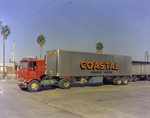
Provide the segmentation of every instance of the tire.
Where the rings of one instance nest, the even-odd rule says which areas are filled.
[[[131,82],[133,81],[132,77],[128,80]]]
[[[125,77],[121,78],[121,84],[123,85],[127,85],[129,81],[128,82],[128,77]]]
[[[116,85],[121,85],[122,84],[121,77],[117,77],[116,80]]]
[[[69,80],[71,83],[75,82],[75,77],[71,76]]]
[[[113,84],[116,85],[116,78],[113,79]]]
[[[61,79],[58,84],[60,88],[65,89],[69,89],[70,87],[70,83],[69,79],[63,78],[65,79]]]
[[[148,81],[150,81],[150,77],[148,77]]]
[[[35,80],[31,81],[28,85],[28,90],[31,92],[38,92],[40,88],[40,84],[39,81]]]
[[[106,85],[110,84],[108,83],[110,82],[106,79],[108,78],[103,78],[103,83]]]

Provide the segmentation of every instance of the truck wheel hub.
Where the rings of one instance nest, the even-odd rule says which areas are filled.
[[[119,78],[118,83],[119,84],[121,84],[121,80]]]
[[[67,81],[64,82],[64,87],[68,87],[69,86],[69,82]]]
[[[124,81],[125,85],[128,81],[126,78]]]
[[[33,83],[31,86],[32,89],[34,90],[38,89],[38,84],[37,83]]]

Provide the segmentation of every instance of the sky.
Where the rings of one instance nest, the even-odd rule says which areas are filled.
[[[5,62],[9,62],[9,59],[13,60],[11,53],[13,49],[13,39],[14,41],[14,54],[15,62],[19,62],[22,58],[27,57],[40,57],[40,46],[37,42],[37,37],[41,34],[45,36],[46,40],[42,47],[42,57],[46,56],[46,51],[57,49],[69,50],[87,52],[91,52],[95,53],[97,51],[95,47],[98,42],[102,42],[104,47],[101,53],[106,54],[123,55],[132,56],[132,60],[137,61],[145,61],[145,51],[148,51],[150,54],[150,46],[149,48],[150,40],[150,0],[0,0],[0,21],[2,21],[3,25],[8,25],[11,30],[10,34],[7,38],[5,48]],[[4,36],[0,35],[0,62],[3,62],[3,37]]]

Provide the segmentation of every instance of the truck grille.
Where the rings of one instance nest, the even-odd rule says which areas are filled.
[[[23,78],[19,78],[20,80],[20,82],[24,82],[24,79]]]

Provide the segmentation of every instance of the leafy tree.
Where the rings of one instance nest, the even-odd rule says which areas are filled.
[[[42,34],[37,37],[37,42],[40,46],[40,59],[42,56],[42,45],[46,42],[45,39],[46,39]]]
[[[96,45],[96,48],[100,54],[100,51],[102,54],[103,44],[100,42],[99,41]]]
[[[1,35],[3,35],[3,79],[5,79],[5,74],[4,76],[5,70],[5,41],[10,34],[10,31],[9,26],[5,25],[3,26],[1,26],[2,32],[1,30]]]

